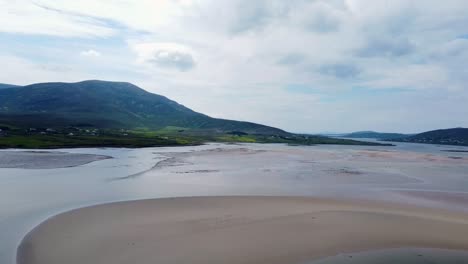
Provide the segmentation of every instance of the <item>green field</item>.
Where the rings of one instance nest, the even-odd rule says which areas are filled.
[[[23,129],[9,129],[6,133],[5,131],[0,134],[0,148],[64,148],[87,147],[127,147],[131,148],[165,146],[177,146],[198,145],[209,142],[244,143],[283,143],[293,145],[338,144],[345,145],[379,145],[379,144],[349,140],[330,138],[318,136],[298,135],[292,134],[288,136],[253,134],[249,134],[240,132],[220,133],[216,133],[210,130],[196,130],[179,127],[166,127],[159,130],[138,129],[136,130],[100,130],[92,129],[90,130],[73,128],[50,132],[43,130],[28,131]]]

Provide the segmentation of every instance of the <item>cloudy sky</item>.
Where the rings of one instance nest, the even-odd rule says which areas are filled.
[[[438,128],[468,126],[468,0],[462,0],[170,0],[88,0],[72,1],[50,0],[0,0],[0,83],[20,84],[53,81],[73,82],[88,79],[99,79],[131,82],[149,91],[164,95],[197,111],[216,117],[252,121],[279,127],[294,132],[344,132],[362,130],[417,132]]]

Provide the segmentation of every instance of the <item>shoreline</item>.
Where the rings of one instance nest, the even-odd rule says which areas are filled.
[[[106,148],[136,149],[147,148],[181,147],[202,146],[202,145],[219,143],[220,144],[243,144],[247,143],[252,144],[282,144],[292,146],[330,146],[328,145],[337,146],[352,146],[375,147],[395,147],[395,144],[388,143],[377,143],[362,141],[355,141],[359,143],[349,144],[351,143],[325,143],[303,144],[283,142],[251,142],[233,141],[235,142],[227,141],[208,141],[204,142],[197,143],[179,144],[166,144],[168,145],[158,144],[154,145],[150,144],[146,145],[124,145],[126,144],[119,145],[109,144],[111,145],[103,144],[98,144],[94,145],[90,144],[76,145],[60,145],[42,146],[36,147],[24,146],[6,146],[0,145],[0,150],[28,150],[49,151],[67,149],[83,149]]]
[[[53,150],[14,150],[0,151],[0,169],[52,169],[71,168],[84,165],[95,162],[104,160],[113,159],[114,157],[108,155],[104,155],[81,153],[76,153]]]
[[[115,263],[123,258],[140,263],[151,263],[157,258],[159,263],[208,263],[298,263],[335,255],[340,253],[400,247],[420,247],[468,250],[468,214],[444,210],[381,202],[355,201],[304,197],[242,196],[215,196],[211,197],[189,197],[152,199],[109,203],[80,208],[53,216],[32,229],[21,241],[17,253],[17,264],[68,263]]]

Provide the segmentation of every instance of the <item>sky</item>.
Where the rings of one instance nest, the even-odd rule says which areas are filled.
[[[0,72],[0,82],[23,85],[40,82],[73,82],[91,79],[131,82],[149,91],[166,96],[192,109],[214,117],[250,121],[274,126],[293,132],[317,133],[324,132],[346,132],[366,130],[413,133],[441,128],[468,127],[468,0],[462,0],[161,0],[91,0],[69,1],[47,0],[0,0],[0,60],[3,66]]]

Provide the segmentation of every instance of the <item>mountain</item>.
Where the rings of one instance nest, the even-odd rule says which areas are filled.
[[[404,138],[389,140],[392,141],[419,143],[436,144],[457,145],[468,146],[468,128],[453,128],[449,129],[442,129],[430,131],[418,134]]]
[[[92,80],[75,83],[41,83],[9,89],[0,89],[0,124],[18,127],[47,127],[54,128],[71,126],[76,127],[108,128],[113,129],[129,129],[144,128],[153,130],[168,127],[177,127],[183,129],[190,129],[211,130],[221,132],[236,131],[257,134],[286,135],[290,134],[280,129],[254,123],[212,118],[208,116],[194,111],[163,96],[148,92],[132,84],[123,82],[113,82]]]
[[[404,138],[410,136],[410,135],[398,133],[384,133],[372,131],[358,131],[360,132],[355,132],[348,134],[343,135],[342,137],[351,138],[371,138],[384,140],[389,139]]]
[[[8,88],[19,87],[16,85],[6,84],[0,83],[0,89]]]
[[[289,133],[277,128],[254,123],[214,118],[194,111],[163,96],[148,92],[130,83],[91,80],[74,83],[43,83],[0,89],[0,148],[35,148],[90,147],[142,147],[192,145],[211,142],[283,143],[293,145],[335,144],[358,145],[383,145],[377,143]]]

